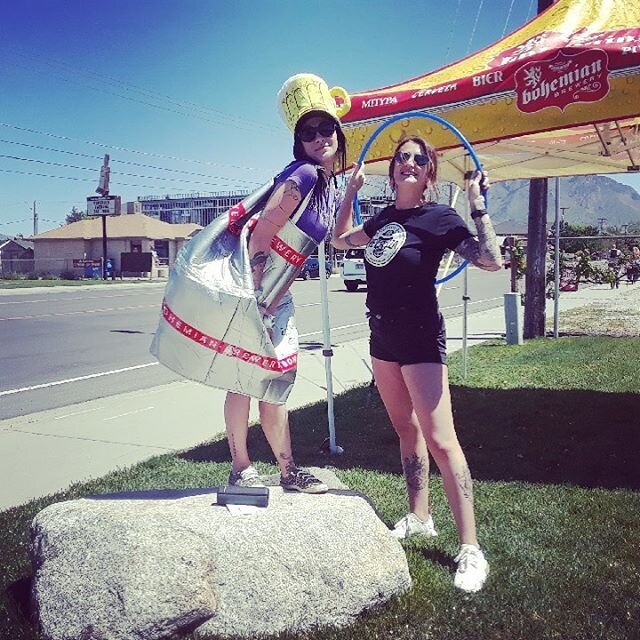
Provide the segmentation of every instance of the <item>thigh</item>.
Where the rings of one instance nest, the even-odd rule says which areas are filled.
[[[448,371],[446,365],[435,363],[421,363],[402,366],[402,372],[403,378],[424,435],[428,442],[436,442],[441,445],[457,440],[454,426],[448,377]]]
[[[372,357],[372,364],[376,386],[392,422],[405,422],[411,419],[413,412],[413,408],[410,395],[404,380],[399,363],[391,362]]]

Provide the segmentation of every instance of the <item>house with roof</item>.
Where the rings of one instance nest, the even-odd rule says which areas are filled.
[[[155,253],[161,265],[171,266],[180,250],[202,227],[195,223],[179,224],[169,224],[142,214],[121,215],[106,218],[107,256],[116,272],[121,272],[121,254],[140,253]],[[32,238],[36,272],[57,274],[77,271],[79,261],[100,260],[103,256],[103,243],[102,218],[86,218],[37,235]]]
[[[0,274],[13,273],[28,273],[34,270],[34,259],[33,242],[19,237],[14,238],[3,236],[0,240]]]

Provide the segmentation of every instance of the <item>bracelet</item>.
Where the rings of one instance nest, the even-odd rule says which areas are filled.
[[[488,213],[486,209],[478,209],[471,212],[471,218],[475,220],[485,215]]]

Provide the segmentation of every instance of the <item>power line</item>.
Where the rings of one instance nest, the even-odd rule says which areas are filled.
[[[507,28],[508,23],[511,16],[512,11],[515,0],[511,0],[510,6],[508,12],[503,29],[501,36],[501,39],[505,35]]]
[[[140,163],[112,158],[110,162],[121,164],[170,172],[210,179],[216,179],[229,180],[224,176],[213,176],[206,174],[177,169],[172,169],[155,165]],[[76,152],[58,149],[14,141],[10,140],[0,139],[0,143],[5,143],[24,147],[34,149],[47,151],[80,157],[103,161],[103,156],[98,156]],[[251,184],[260,184],[259,182],[240,179],[236,181]]]
[[[471,47],[472,43],[477,28],[479,17],[485,0],[481,0],[479,4],[478,9],[475,20],[471,35],[469,41],[468,47],[466,52],[468,55],[471,51]]]
[[[445,61],[449,60],[449,54],[451,50],[451,45],[452,45],[455,28],[457,24],[458,17],[461,4],[461,0],[458,0],[456,9],[451,29],[449,36],[449,44],[445,53]]]
[[[29,217],[25,219],[5,222],[0,222],[0,225],[5,225],[16,224],[30,221]]]
[[[93,90],[157,109],[199,119],[217,125],[227,125],[231,123],[234,127],[241,129],[253,129],[258,128],[269,133],[279,133],[277,128],[259,122],[241,118],[216,110],[209,109],[196,104],[177,100],[170,96],[146,89],[137,87],[124,81],[85,70],[67,63],[50,59],[44,60],[40,57],[14,50],[10,52],[19,57],[45,64],[55,69],[56,65],[63,68],[63,73],[82,74],[92,76],[103,84],[97,87],[85,83],[79,82],[74,78],[70,78],[55,74],[61,80]],[[148,99],[160,102],[151,102],[108,90],[104,87],[105,83],[111,86],[119,86],[125,90],[137,93]],[[174,105],[177,109],[166,106],[166,102]],[[38,72],[31,64],[28,70]],[[47,71],[47,77],[52,76],[51,72]],[[201,112],[202,116],[196,112]]]
[[[33,172],[29,172],[17,170],[5,169],[0,168],[0,172],[7,173],[40,177],[69,180],[84,182],[95,182],[95,180],[91,178],[83,178],[68,176],[58,176],[49,174],[45,174]],[[146,189],[151,189],[158,192],[165,192],[166,194],[167,189],[166,185],[162,186],[154,185],[143,185],[119,182],[118,186]]]
[[[108,75],[100,74],[92,70],[77,66],[71,65],[65,61],[48,57],[44,59],[31,53],[20,52],[15,50],[11,51],[18,56],[32,60],[35,60],[50,66],[57,65],[69,70],[74,74],[81,73],[85,75],[92,76],[102,82],[107,82],[113,85],[120,85],[126,89],[147,96],[156,98],[160,98],[164,101],[168,101],[177,106],[191,108],[212,115],[242,124],[250,124],[265,129],[277,130],[276,128],[263,122],[252,120],[247,118],[243,118],[218,110],[207,107],[188,101],[176,99],[172,96],[160,93]]]
[[[231,168],[249,171],[256,171],[256,168],[233,165],[229,165],[221,163],[195,160],[160,154],[125,148],[120,146],[92,141],[82,140],[66,136],[15,125],[8,123],[0,122],[0,126],[2,126],[16,130],[73,142],[79,142],[86,144],[128,153],[138,154],[149,157],[154,157],[189,163],[192,163],[201,165]]]
[[[51,161],[0,154],[0,159],[4,159],[27,162],[32,162],[52,166],[93,172],[97,171],[95,167],[85,167]],[[203,180],[191,180],[178,178],[155,176],[149,176],[126,172],[112,171],[110,175],[120,175],[145,179],[168,181],[174,183],[185,183],[203,185]],[[227,182],[233,182],[233,178],[221,178]],[[226,186],[219,183],[209,183],[214,186]]]

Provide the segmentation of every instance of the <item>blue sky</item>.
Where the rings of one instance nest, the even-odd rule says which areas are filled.
[[[322,76],[330,86],[341,85],[351,92],[377,88],[418,76],[454,61],[497,40],[534,16],[538,0],[428,0],[399,4],[384,0],[348,0],[344,2],[305,0],[110,0],[9,0],[0,6],[0,234],[32,234],[32,205],[36,200],[40,232],[60,225],[73,205],[84,210],[87,196],[94,195],[103,154],[111,154],[111,193],[130,201],[141,195],[220,191],[241,187],[249,190],[267,180],[291,158],[291,137],[276,111],[276,95],[285,78],[305,70]]]

